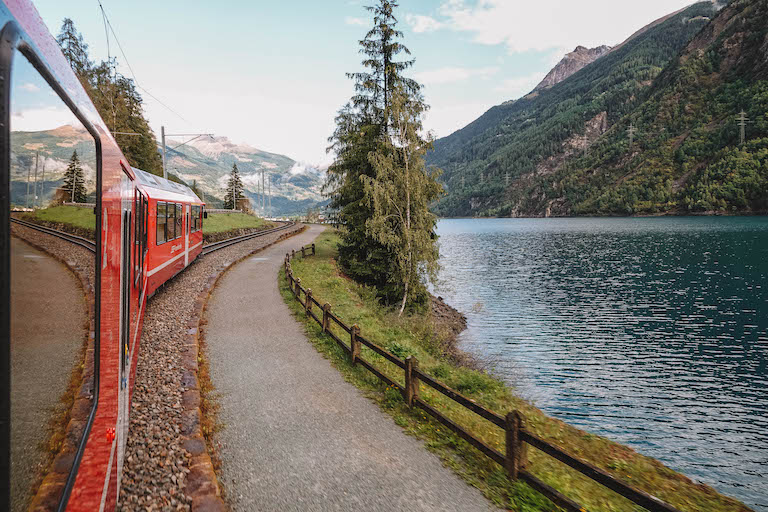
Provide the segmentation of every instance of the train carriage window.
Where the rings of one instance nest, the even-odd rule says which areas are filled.
[[[80,444],[82,428],[45,428],[72,413],[73,424],[84,425],[94,402],[94,361],[84,355],[93,352],[98,339],[89,337],[96,324],[88,305],[90,300],[98,300],[93,291],[81,288],[81,278],[94,283],[97,251],[64,242],[51,245],[45,235],[24,223],[36,223],[43,218],[66,224],[73,223],[99,229],[94,211],[97,200],[97,156],[95,140],[87,129],[23,54],[16,50],[11,63],[9,189],[0,192],[2,207],[11,210],[10,261],[10,305],[2,304],[10,309],[11,511],[27,510],[35,493],[35,483],[41,481],[58,452],[48,450],[53,445],[67,451],[62,459],[70,472],[75,451]],[[70,382],[88,392],[78,395],[75,408],[66,399]]]
[[[176,238],[183,236],[183,226],[182,228],[183,213],[182,204],[176,204]]]
[[[157,229],[157,245],[163,244],[167,241],[166,218],[166,203],[157,201],[157,222],[156,220]]]
[[[172,203],[167,203],[167,239],[170,241],[176,238],[175,231],[175,205]]]

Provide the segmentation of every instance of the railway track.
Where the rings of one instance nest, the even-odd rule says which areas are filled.
[[[95,243],[88,239],[50,228],[11,217],[11,221],[25,227],[39,231],[44,233],[67,241],[95,253],[96,249]]]
[[[11,221],[28,228],[36,230],[67,241],[84,248],[94,253],[96,249],[95,243],[87,239],[61,231],[11,217]],[[248,240],[287,229],[295,225],[295,222],[290,222],[278,227],[231,238],[203,246],[202,254],[203,256],[232,245]]]
[[[222,241],[209,244],[204,246],[202,252],[203,256],[237,243],[287,229],[295,225],[295,222],[288,222],[279,227],[260,231],[237,237],[230,238]]]

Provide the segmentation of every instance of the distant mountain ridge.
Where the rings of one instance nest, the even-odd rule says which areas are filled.
[[[579,200],[559,197],[568,182],[568,169],[574,160],[582,156],[643,102],[653,90],[655,81],[697,34],[715,17],[722,6],[712,1],[703,1],[655,21],[636,32],[620,45],[608,51],[555,85],[539,89],[523,98],[498,105],[464,128],[435,142],[433,151],[427,155],[427,163],[444,169],[443,182],[447,193],[435,207],[436,214],[446,216],[538,216],[571,214],[576,212],[564,204]]]
[[[534,92],[542,89],[549,88],[561,82],[566,79],[604,55],[611,50],[610,46],[603,45],[598,47],[589,49],[583,46],[579,46],[572,52],[567,54],[545,77],[534,89]]]
[[[227,183],[233,164],[237,165],[246,189],[246,195],[254,200],[262,186],[262,171],[267,191],[271,190],[273,211],[271,215],[285,215],[303,213],[310,207],[316,207],[325,201],[321,191],[324,180],[324,171],[311,165],[299,163],[286,156],[264,151],[245,144],[235,144],[226,137],[203,137],[182,146],[166,151],[167,166],[170,172],[190,184],[195,183],[209,198],[213,197],[222,200],[226,192]]]

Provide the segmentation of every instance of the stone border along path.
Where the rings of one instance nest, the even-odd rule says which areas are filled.
[[[201,258],[172,280],[148,301],[141,338],[132,402],[130,422],[118,507],[121,511],[186,510],[217,511],[226,509],[202,435],[200,423],[198,368],[198,327],[205,301],[216,281],[231,265],[255,252],[302,231],[304,226],[299,224],[286,230],[236,244]]]
[[[381,511],[402,510],[447,511],[481,511],[495,510],[479,491],[467,485],[418,440],[405,434],[399,426],[351,384],[315,350],[279,293],[277,277],[286,252],[310,243],[324,228],[316,226],[292,240],[266,250],[232,268],[219,281],[206,308],[205,340],[212,381],[218,393],[219,417],[225,428],[216,435],[222,466],[220,474],[231,508],[246,511]]]

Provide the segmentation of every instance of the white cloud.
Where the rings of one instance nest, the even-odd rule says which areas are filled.
[[[641,2],[617,2],[613,0],[584,0],[578,3],[571,0],[560,0],[527,2],[507,0],[445,0],[438,10],[439,16],[435,18],[416,14],[407,14],[406,19],[416,33],[444,29],[471,34],[476,43],[487,45],[505,45],[510,53],[533,51],[542,51],[554,48],[573,48],[580,44],[591,47],[603,44],[616,45],[643,26],[691,3],[691,0],[645,0]]]
[[[437,30],[443,27],[443,24],[430,16],[410,14],[406,14],[405,20],[411,27],[413,31],[417,33],[432,32]]]
[[[499,72],[500,67],[492,67],[475,68],[455,67],[447,67],[416,73],[414,76],[417,81],[429,85],[452,83],[464,81],[472,77],[483,78],[487,78]]]
[[[355,26],[367,26],[371,23],[369,21],[363,18],[353,17],[346,17],[344,21],[345,21],[345,24]]]
[[[50,107],[44,108],[31,109],[20,111],[14,111],[11,120],[11,131],[46,131],[66,125],[70,125],[78,128],[81,126],[79,122],[67,108]]]
[[[23,90],[30,92],[36,92],[41,91],[39,87],[32,83],[24,83],[19,87]]]

